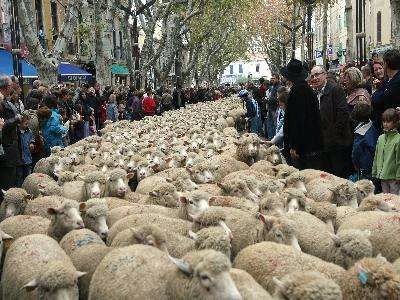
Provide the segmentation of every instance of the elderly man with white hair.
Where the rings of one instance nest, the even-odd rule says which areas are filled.
[[[317,94],[321,119],[321,126],[323,137],[323,148],[322,159],[324,172],[325,171],[341,177],[347,178],[351,173],[351,157],[352,135],[350,127],[350,118],[347,106],[345,92],[339,85],[331,81],[327,80],[327,71],[321,66],[315,66],[311,71],[311,84],[314,88]]]

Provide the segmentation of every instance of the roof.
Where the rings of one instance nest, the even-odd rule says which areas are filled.
[[[129,71],[127,67],[117,64],[113,64],[111,68],[111,70],[112,74],[117,75],[129,75]]]
[[[2,49],[0,49],[0,75],[5,75],[9,76],[14,75],[13,63],[13,59],[12,55],[9,51]],[[24,78],[37,78],[38,74],[35,67],[27,62],[26,60],[21,60],[22,68],[22,74]]]

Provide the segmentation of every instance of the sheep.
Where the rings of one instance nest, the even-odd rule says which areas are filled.
[[[187,168],[187,169],[190,174],[192,180],[197,184],[213,183],[215,180],[215,178],[213,174],[213,170],[214,172],[216,167],[217,168],[220,166],[212,166],[211,168],[207,161],[206,161],[196,165],[191,168]]]
[[[275,177],[280,179],[284,179],[291,175],[293,173],[295,173],[299,171],[299,170],[292,166],[285,164],[280,164],[274,167],[275,173],[276,171]]]
[[[312,181],[312,180],[319,179],[323,179],[332,180],[334,177],[334,175],[328,173],[323,171],[311,169],[305,169],[300,171],[301,174],[304,175],[305,179],[306,185]]]
[[[71,256],[73,252],[74,252],[82,247],[87,245],[92,244],[104,245],[104,243],[97,233],[85,228],[81,229],[73,230],[69,232],[63,237],[59,243],[60,247],[65,251],[68,256]]]
[[[33,169],[33,173],[36,173],[45,174],[49,176],[53,176],[54,174],[54,166],[58,161],[59,158],[55,156],[51,155],[50,157],[43,158],[38,161]]]
[[[51,219],[51,217],[48,213],[48,208],[52,207],[56,207],[61,205],[65,202],[70,200],[70,199],[59,196],[45,196],[43,197],[39,197],[32,200],[27,203],[24,214],[26,215],[39,216],[45,218]]]
[[[345,273],[342,279],[341,287],[344,299],[398,299],[400,294],[400,276],[393,267],[393,265],[381,258],[364,258],[346,272]]]
[[[278,216],[282,215],[286,212],[286,208],[285,204],[286,200],[278,193],[266,193],[260,201],[258,209],[261,214],[267,215]]]
[[[238,300],[242,298],[230,274],[231,264],[227,257],[217,251],[211,250],[201,250],[203,251],[190,252],[181,259],[173,259],[177,269],[166,276],[168,276],[166,290],[169,299],[203,299],[207,297],[214,299],[227,299]]]
[[[400,211],[400,196],[392,194],[381,193],[376,195],[370,195],[363,200],[368,199],[375,199],[381,203],[379,207],[380,207],[380,210],[386,211],[390,206],[391,210],[393,210]],[[387,204],[383,204],[384,201]],[[388,206],[388,207],[385,208],[385,206]]]
[[[147,195],[155,188],[153,187],[157,187],[161,185],[168,184],[168,182],[166,178],[161,176],[157,175],[150,176],[145,178],[139,182],[135,192],[141,194]]]
[[[48,208],[48,214],[52,216],[52,218],[47,234],[52,237],[59,242],[65,234],[72,230],[84,228],[84,224],[80,214],[80,211],[85,209],[86,205],[85,203],[79,203],[73,200],[70,200],[63,202],[61,206]]]
[[[217,185],[219,184],[199,184],[196,190],[203,192],[205,192],[213,196],[222,196],[224,193],[222,189]]]
[[[247,272],[264,288],[270,293],[274,293],[275,285],[273,278],[281,279],[284,276],[294,272],[316,271],[323,274],[336,283],[340,284],[345,272],[343,268],[332,263],[326,262],[316,257],[297,250],[292,247],[272,242],[263,242],[251,245],[243,249],[236,257],[233,264],[234,268],[242,269]]]
[[[67,171],[72,171],[72,167],[73,161],[71,157],[60,157],[57,162],[57,163],[54,164],[53,171],[53,175],[58,178],[60,174],[60,172]]]
[[[82,217],[85,227],[95,232],[103,239],[107,238],[108,231],[108,227],[106,221],[107,216],[109,211],[106,202],[102,199],[89,199],[85,204],[85,208]]]
[[[198,216],[192,226],[194,231],[201,229],[205,226],[216,225],[220,225],[230,231],[230,234],[233,238],[231,242],[232,248],[232,257],[235,257],[240,250],[250,245],[261,241],[270,240],[291,245],[297,249],[300,249],[297,239],[294,233],[294,224],[292,221],[285,218],[278,218],[271,216],[265,216],[261,214],[252,215],[238,209],[227,207],[211,207]]]
[[[179,196],[179,195],[174,185],[169,183],[166,183],[163,185],[153,187],[152,191],[150,192],[148,197],[144,199],[144,201],[140,203],[142,204],[149,204],[175,208],[178,206]]]
[[[14,237],[6,233],[0,229],[0,264],[2,267],[2,263],[3,253],[5,253],[9,247],[9,242],[15,239],[14,238]]]
[[[235,159],[236,159],[245,163],[249,165],[250,166],[256,162],[260,149],[260,142],[259,138],[255,135],[249,134],[244,134],[243,136],[238,139],[235,143],[236,147],[237,146],[236,150]]]
[[[70,199],[80,202],[83,202],[91,198],[105,197],[106,187],[107,176],[101,171],[96,171],[88,174],[81,178],[82,180],[68,182],[63,185],[63,196]]]
[[[400,214],[375,211],[371,212],[361,212],[347,218],[341,225],[338,230],[338,234],[345,230],[351,229],[368,230],[371,232],[369,239],[372,243],[374,256],[380,253],[391,262],[400,257],[400,241],[398,238],[398,232],[400,232]]]
[[[6,219],[0,223],[0,230],[8,234],[13,237],[13,240],[8,242],[5,250],[7,250],[12,243],[19,238],[25,236],[35,234],[47,234],[48,229],[50,224],[50,220],[37,216],[18,215],[16,216],[10,217]]]
[[[125,206],[129,206],[134,204],[126,200],[118,198],[112,197],[103,197],[105,198],[100,198],[103,199],[105,201],[108,207],[109,211],[110,211],[115,208]],[[99,199],[97,198],[92,198],[95,199]]]
[[[355,182],[355,184],[356,188],[358,192],[357,197],[359,205],[361,201],[365,198],[374,194],[375,188],[375,187],[372,181],[370,180],[365,179]]]
[[[274,165],[270,162],[266,160],[260,160],[252,165],[250,168],[250,170],[251,170],[265,174],[272,177],[275,177],[276,173],[276,169]]]
[[[393,262],[393,266],[397,273],[400,275],[400,258],[399,258]]]
[[[260,199],[260,195],[255,194],[249,187],[246,182],[245,180],[239,179],[232,179],[230,180],[224,180],[224,182],[218,184],[219,187],[223,190],[226,195],[236,197],[243,198],[247,199],[256,203],[258,203]]]
[[[26,177],[22,185],[22,188],[25,189],[28,194],[32,195],[33,198],[35,198],[41,195],[41,196],[62,195],[62,190],[55,180],[46,174],[40,173],[32,173]]]
[[[61,171],[58,176],[58,177],[57,181],[60,186],[63,186],[65,182],[75,181],[78,179],[79,173],[68,171]]]
[[[4,220],[4,219],[15,215],[19,215],[24,213],[26,206],[28,201],[32,199],[32,196],[25,191],[24,189],[20,188],[11,188],[6,191],[2,191],[4,196],[4,199],[0,207],[0,221]]]
[[[271,300],[273,299],[269,293],[260,285],[256,282],[252,276],[245,271],[239,269],[231,268],[230,274],[238,290],[243,299],[248,300],[257,300],[261,299],[266,300]]]
[[[289,212],[290,213],[295,211],[304,210],[306,196],[303,192],[295,188],[287,188],[282,191],[281,195],[284,200],[284,205],[288,213]]]
[[[27,236],[21,237],[13,243],[6,255],[2,275],[2,299],[78,299],[78,288],[77,283],[79,278],[86,274],[76,270],[70,259],[60,247],[55,240],[47,236],[39,234],[35,234]]]
[[[133,178],[134,174],[132,173],[127,173],[125,170],[121,169],[115,169],[108,173],[108,179],[106,184],[106,188],[105,195],[109,197],[115,197],[124,198],[125,196],[130,190],[128,183],[129,180]]]
[[[304,193],[308,192],[307,191],[305,184],[305,177],[299,172],[294,172],[285,178],[285,184],[287,188],[295,188],[303,192]]]
[[[231,173],[236,172],[241,170],[245,170],[249,168],[248,165],[243,162],[236,160],[236,159],[218,155],[213,157],[208,161],[210,165],[210,167],[215,169],[214,174],[213,174],[216,181],[220,181],[221,180],[227,175]]]
[[[314,299],[335,300],[342,299],[342,293],[339,285],[330,279],[328,279],[323,273],[312,271],[307,271],[303,272],[296,272],[286,275],[280,280],[276,278],[273,278],[276,287],[274,297],[274,299],[280,300],[289,299]]]
[[[170,231],[178,233],[185,236],[191,228],[191,223],[188,221],[177,219],[170,218],[159,215],[146,213],[148,214],[143,214],[131,215],[124,218],[118,221],[110,228],[109,233],[107,239],[107,245],[110,245],[113,240],[118,233],[128,228],[140,225],[157,224],[162,227],[167,227]]]
[[[305,199],[305,204],[304,211],[308,213],[313,215],[322,221],[328,226],[328,230],[333,233],[335,232],[334,225],[336,221],[337,213],[337,206],[328,202],[318,202],[314,201],[311,199]]]
[[[363,232],[359,230],[345,231],[339,233],[338,236],[333,235],[328,229],[325,223],[313,216],[307,213],[298,211],[281,218],[288,218],[294,222],[294,233],[298,240],[301,250],[309,254],[313,255],[326,261],[332,262],[346,268],[352,265],[359,259],[372,256],[372,246],[370,241],[368,240],[370,233],[369,231]]]
[[[251,201],[246,200],[248,199],[243,198],[227,196],[214,196],[209,199],[209,204],[213,206],[231,207],[240,209],[247,212],[254,213],[258,211],[258,206]]]
[[[272,163],[275,166],[284,163],[285,161],[278,147],[274,145],[271,146],[264,150],[262,148],[264,147],[260,147],[260,152],[259,152],[257,160],[264,159]]]
[[[165,274],[173,273],[175,268],[173,264],[165,253],[154,247],[139,244],[137,245],[114,249],[105,256],[99,264],[93,274],[89,291],[89,300],[98,300],[105,299],[109,300],[116,299],[169,299],[166,293],[167,278]],[[127,282],[133,283],[127,285]],[[124,288],[120,288],[123,284]]]

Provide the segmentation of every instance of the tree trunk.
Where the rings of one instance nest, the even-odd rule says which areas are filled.
[[[58,69],[61,54],[65,51],[67,39],[71,37],[76,24],[77,19],[73,16],[77,13],[76,9],[79,4],[79,1],[69,0],[66,6],[66,14],[65,19],[53,49],[51,53],[46,53],[41,45],[36,31],[32,25],[34,22],[32,16],[34,16],[32,4],[31,0],[16,0],[17,2],[21,31],[30,54],[29,59],[36,68],[40,79],[47,84],[55,84],[58,80]]]
[[[393,42],[395,48],[398,49],[400,46],[400,36],[399,32],[400,28],[400,1],[398,0],[391,0],[390,2],[391,6],[391,10],[392,26],[391,30],[392,44]]]
[[[353,32],[353,27],[352,6],[352,0],[346,0],[345,7],[345,16],[347,32],[346,45],[346,62],[353,61],[354,57]]]
[[[113,17],[115,9],[114,2],[113,0],[108,0],[105,13],[102,10],[101,0],[97,0],[93,2],[95,6],[94,13],[95,21],[96,29],[95,27],[96,43],[95,47],[96,51],[96,81],[103,87],[108,86],[112,84],[111,79],[111,66],[113,58],[112,53],[112,31]]]
[[[323,54],[323,61],[324,67],[326,67],[328,60],[327,52],[328,36],[328,13],[329,5],[327,1],[325,1],[323,7],[323,41],[322,39],[323,44],[322,48]]]

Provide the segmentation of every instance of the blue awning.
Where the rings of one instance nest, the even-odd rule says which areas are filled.
[[[91,79],[92,78],[92,74],[91,74],[86,71],[81,69],[76,66],[69,64],[71,63],[62,62],[58,67],[58,73],[61,81],[87,81]]]
[[[10,76],[14,74],[13,67],[13,61],[12,54],[6,50],[2,49],[0,49],[0,75],[5,75]],[[22,66],[22,73],[24,78],[37,78],[38,74],[35,67],[27,62],[26,60],[21,60]]]

